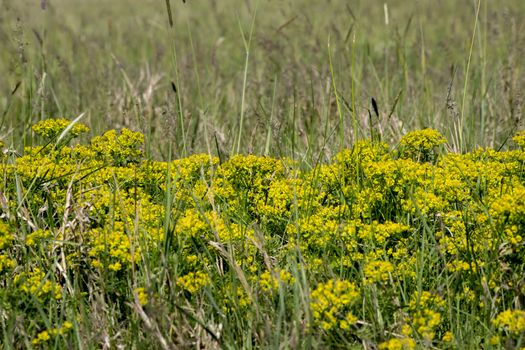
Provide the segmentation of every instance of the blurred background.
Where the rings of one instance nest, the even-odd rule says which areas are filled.
[[[329,157],[358,138],[375,137],[395,145],[401,135],[416,128],[433,127],[447,136],[450,148],[456,151],[467,151],[479,146],[508,147],[509,137],[522,127],[525,78],[525,0],[477,1],[437,0],[433,1],[295,0],[207,0],[170,1],[172,28],[169,22],[167,2],[158,0],[47,0],[44,6],[37,0],[0,0],[0,137],[9,146],[18,150],[35,142],[30,126],[41,119],[65,117],[72,120],[85,111],[84,121],[95,136],[109,129],[126,127],[146,133],[146,153],[156,160],[196,153],[253,153],[307,160]]]

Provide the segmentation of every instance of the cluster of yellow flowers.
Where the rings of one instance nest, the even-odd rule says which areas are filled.
[[[404,148],[403,152],[403,156],[407,156],[418,160],[427,161],[431,159],[432,153],[437,147],[447,142],[445,138],[441,134],[435,130],[427,128],[422,130],[414,131],[407,134],[401,139],[401,144]]]
[[[37,123],[32,126],[32,130],[38,135],[48,139],[51,139],[57,136],[65,130],[71,125],[71,121],[62,118],[60,119],[46,119],[41,121]],[[89,128],[84,124],[80,123],[76,123],[70,128],[70,132],[73,137],[79,136],[80,134],[89,132]]]
[[[0,221],[0,274],[5,270],[12,269],[16,264],[15,260],[11,258],[9,254],[8,249],[11,245],[14,238],[12,232],[11,233],[9,227],[5,222]]]
[[[52,328],[48,330],[45,330],[41,332],[32,340],[32,344],[36,346],[37,345],[42,344],[48,341],[57,336],[63,335],[73,328],[73,324],[69,321],[65,321],[61,327],[56,328]]]
[[[377,283],[384,282],[388,281],[390,276],[394,270],[394,266],[390,261],[373,260],[364,266],[363,270],[365,277],[365,283]]]
[[[445,138],[435,130],[427,129],[408,133],[394,149],[383,143],[362,140],[325,163],[304,171],[302,165],[286,159],[236,155],[222,162],[211,155],[196,155],[166,163],[143,159],[143,134],[125,129],[93,137],[88,145],[29,146],[22,156],[2,159],[4,182],[0,194],[0,274],[8,280],[10,276],[18,291],[43,301],[59,302],[66,290],[67,275],[95,273],[117,279],[128,278],[161,253],[177,255],[176,288],[180,295],[225,294],[223,305],[214,305],[214,310],[225,310],[240,305],[247,309],[256,300],[267,300],[306,290],[312,317],[311,330],[317,329],[325,335],[352,332],[354,337],[367,332],[357,330],[368,326],[366,307],[355,308],[358,303],[376,302],[384,311],[385,333],[375,339],[382,349],[410,349],[418,345],[437,346],[454,338],[445,300],[452,300],[489,315],[507,309],[525,290],[525,280],[521,274],[525,261],[525,133],[519,133],[514,139],[520,148],[506,151],[479,149],[467,154],[445,153]],[[46,138],[55,138],[68,127],[70,135],[77,136],[89,129],[82,124],[59,119],[42,121],[33,127],[34,132]],[[523,310],[501,312],[488,327],[496,336],[523,331]],[[447,279],[447,292],[455,294],[446,298],[420,290],[435,287],[438,272]],[[114,295],[136,296],[142,306],[148,304],[148,294],[143,287]],[[26,263],[28,255],[41,258],[41,265]],[[134,285],[121,280],[113,285]],[[301,278],[289,272],[300,270]],[[46,340],[42,332],[35,339]],[[299,261],[301,269],[291,269]],[[55,253],[60,252],[60,266]],[[381,301],[373,299],[379,292]]]
[[[379,345],[379,349],[382,350],[409,350],[416,349],[416,347],[417,343],[411,338],[393,338],[389,340],[380,344]]]
[[[60,284],[50,279],[43,270],[37,267],[35,267],[31,272],[22,272],[16,275],[14,279],[15,285],[17,285],[20,291],[22,292],[43,300],[49,297],[56,299],[62,299],[62,288]]]
[[[178,278],[177,283],[181,288],[187,291],[192,294],[196,293],[198,291],[205,286],[210,282],[208,275],[200,271],[195,272],[191,272],[185,275]]]
[[[525,331],[525,310],[507,310],[502,312],[493,320],[493,324],[499,327],[503,328],[507,330],[511,333],[519,334]]]
[[[144,287],[140,287],[135,289],[134,290],[135,295],[136,294],[138,301],[141,306],[144,306],[148,304],[149,303],[149,299],[148,294],[145,288]]]
[[[322,329],[328,331],[335,327],[338,327],[343,330],[347,330],[358,321],[357,317],[353,315],[350,309],[353,303],[356,302],[360,294],[358,289],[354,283],[344,280],[329,280],[328,282],[318,284],[316,288],[311,292],[310,298],[311,300],[310,305],[314,321],[316,324],[320,325]]]
[[[274,291],[278,290],[282,286],[286,286],[291,285],[295,283],[295,279],[291,273],[285,270],[282,270],[272,273],[270,271],[266,271],[261,274],[259,278],[259,282],[261,287],[263,291]]]
[[[500,334],[496,335],[491,338],[491,342],[493,345],[502,344],[515,344],[519,342],[523,345],[523,340],[525,336],[525,310],[520,310],[518,309],[514,310],[508,309],[498,314],[497,317],[492,320],[493,325],[499,329]]]
[[[401,333],[402,337],[392,338],[380,344],[379,348],[387,350],[398,349],[415,349],[417,344],[416,340],[420,338],[420,344],[426,347],[431,347],[436,336],[436,332],[442,323],[442,313],[446,305],[445,301],[438,295],[427,291],[419,292],[413,294],[408,304],[408,309],[403,318],[404,324],[401,328]],[[453,338],[452,332],[448,331],[443,333],[442,340],[445,344],[451,342]]]
[[[411,328],[406,328],[403,333],[408,336],[411,335],[413,330],[424,339],[429,342],[433,340],[435,336],[435,329],[441,324],[442,318],[440,311],[445,307],[445,301],[440,296],[424,290],[421,294],[417,293],[413,295],[409,305],[410,316],[407,320],[407,324],[409,324]]]
[[[137,262],[140,256],[140,246],[132,247],[132,242],[125,231],[123,222],[115,222],[112,227],[106,227],[102,229],[94,229],[89,232],[92,241],[89,256],[93,258],[92,265],[99,268],[105,266],[110,270],[114,271],[118,271],[132,262]]]
[[[142,150],[140,148],[144,142],[144,138],[143,134],[124,128],[119,135],[115,130],[108,131],[101,136],[94,137],[91,141],[91,148],[96,154],[104,159],[111,161],[118,165],[126,164],[129,162],[135,162],[139,160],[143,154]]]

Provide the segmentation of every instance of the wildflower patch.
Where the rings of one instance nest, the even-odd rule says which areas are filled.
[[[53,343],[66,348],[78,341],[77,334],[87,329],[103,338],[104,328],[118,327],[139,332],[154,343],[161,333],[165,342],[198,341],[202,329],[218,343],[235,341],[221,338],[221,327],[238,327],[239,337],[247,323],[258,336],[249,341],[262,348],[272,332],[271,322],[282,322],[283,330],[300,337],[313,337],[328,342],[375,343],[379,349],[456,348],[459,327],[473,321],[469,334],[478,334],[482,348],[523,346],[525,339],[523,300],[525,288],[525,155],[522,131],[514,139],[519,147],[504,151],[480,149],[468,154],[446,153],[444,137],[431,128],[407,134],[396,147],[364,140],[308,171],[289,159],[236,155],[221,163],[216,156],[194,155],[167,163],[145,159],[142,149],[144,135],[130,130],[111,130],[85,144],[68,145],[71,139],[89,131],[80,122],[70,128],[67,142],[57,143],[56,138],[70,125],[63,119],[38,122],[32,130],[42,137],[43,145],[26,148],[23,156],[12,153],[2,158],[3,181],[0,196],[0,265],[2,318],[15,320],[9,338],[38,347]],[[115,324],[94,326],[84,315],[92,314],[95,321],[102,309],[114,315]],[[174,333],[168,320],[186,325],[185,331]]]

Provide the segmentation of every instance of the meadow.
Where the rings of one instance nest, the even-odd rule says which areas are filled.
[[[487,1],[307,1],[158,1],[0,0],[0,170],[0,343],[4,349],[172,349],[333,348],[358,349],[525,349],[525,128],[522,124],[525,80],[525,2],[517,0]]]

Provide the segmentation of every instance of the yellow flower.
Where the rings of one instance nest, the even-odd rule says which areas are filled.
[[[5,249],[10,246],[14,238],[14,236],[9,227],[5,222],[0,221],[0,250],[1,250]]]
[[[32,126],[32,130],[38,135],[46,138],[51,139],[57,136],[61,133],[70,125],[71,121],[61,118],[59,119],[49,119],[43,120],[37,123]],[[69,131],[69,133],[72,137],[76,137],[83,133],[89,132],[89,128],[84,124],[80,123],[76,123]]]
[[[98,156],[107,161],[112,161],[117,165],[124,165],[130,162],[138,162],[143,154],[143,153],[141,148],[144,142],[144,135],[138,132],[134,132],[124,127],[119,135],[116,130],[109,130],[101,136],[97,136],[91,139],[91,148]]]
[[[447,142],[443,135],[437,131],[429,128],[420,130],[410,132],[404,136],[402,138],[400,143],[404,146],[406,146],[416,150],[425,151],[429,151],[434,147],[438,146]]]
[[[446,331],[442,338],[443,343],[444,342],[452,342],[454,340],[454,336],[452,332],[450,331]]]
[[[1,273],[15,267],[16,265],[16,261],[8,256],[3,254],[0,254],[0,273]]]
[[[126,234],[124,223],[120,222],[116,222],[111,226],[94,229],[88,232],[90,249],[88,255],[95,261],[94,266],[100,265],[104,262],[108,269],[114,271],[118,271],[130,265],[132,261],[137,262],[140,258],[140,254],[141,250],[139,246],[131,246],[135,242]]]
[[[445,307],[446,302],[438,295],[424,290],[421,294],[415,293],[412,297],[409,303],[409,308],[410,314],[405,320],[412,328],[426,340],[429,341],[433,340],[435,336],[435,331],[442,321],[440,312],[435,310],[440,310]]]
[[[525,130],[518,132],[512,139],[520,148],[524,149],[525,147]]]
[[[141,287],[134,289],[134,292],[137,296],[139,302],[141,306],[144,306],[148,304],[148,294],[145,289],[146,288]]]
[[[200,271],[195,272],[191,272],[185,275],[178,278],[177,283],[178,286],[192,294],[196,293],[204,287],[210,283],[210,279],[208,275]]]
[[[411,350],[416,348],[416,343],[413,339],[409,338],[403,338],[399,339],[397,338],[393,338],[389,340],[380,344],[379,345],[379,350]]]
[[[27,273],[23,272],[15,276],[14,281],[16,285],[18,285],[19,290],[24,293],[32,295],[39,299],[43,299],[47,297],[52,297],[55,299],[62,299],[62,290],[61,286],[53,282],[46,278],[46,274],[39,268],[34,268],[33,271]]]
[[[59,335],[63,335],[67,332],[73,328],[73,324],[69,321],[65,321],[62,326],[61,326],[57,328],[52,328],[41,332],[32,340],[32,344],[34,345],[38,345],[48,341],[53,337],[55,337]]]
[[[43,331],[39,333],[36,338],[32,340],[32,344],[34,345],[38,345],[39,344],[47,341],[51,338],[48,331]]]
[[[342,326],[347,328],[358,320],[348,311],[349,307],[357,300],[360,294],[356,286],[352,282],[336,279],[338,280],[330,280],[325,283],[321,283],[311,292],[310,299],[310,307],[312,311],[314,322],[318,324],[325,330],[330,330],[336,326]],[[341,319],[344,320],[341,324]]]
[[[289,285],[294,283],[295,279],[289,271],[283,270],[278,270],[278,272],[271,273],[270,271],[266,271],[262,273],[259,279],[260,286],[263,291],[274,291],[278,289],[280,285]]]
[[[390,261],[385,261],[375,260],[377,261],[372,261],[366,264],[363,270],[365,277],[365,281],[368,285],[368,283],[382,282],[388,281],[390,275],[394,270],[394,266]]]
[[[497,316],[492,322],[496,327],[503,328],[507,330],[511,333],[517,334],[525,331],[525,310],[505,310],[497,315]]]
[[[496,335],[497,336],[492,336],[489,341],[490,344],[494,346],[497,345],[501,343],[501,337]]]
[[[447,142],[441,133],[435,130],[427,128],[428,129],[419,130],[411,132],[402,137],[400,142],[403,147],[402,152],[403,156],[410,158],[417,161],[426,162],[432,160],[432,156],[435,148]]]
[[[25,242],[28,247],[33,247],[38,244],[39,244],[43,241],[51,239],[55,238],[54,237],[53,233],[51,232],[52,231],[39,229],[31,233],[26,236],[26,240]]]

